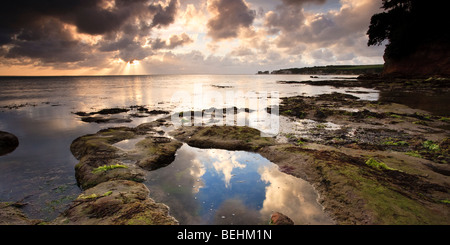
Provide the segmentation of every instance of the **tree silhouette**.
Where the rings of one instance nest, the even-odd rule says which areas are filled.
[[[392,59],[402,58],[414,52],[423,45],[436,42],[449,43],[448,19],[445,4],[446,1],[430,0],[382,0],[382,7],[385,11],[372,16],[368,32],[367,33],[369,37],[368,46],[375,45],[380,45],[387,41],[385,56]]]

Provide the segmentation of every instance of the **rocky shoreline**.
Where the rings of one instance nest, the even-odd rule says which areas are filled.
[[[75,168],[77,181],[83,192],[64,213],[49,224],[178,224],[166,205],[156,202],[149,197],[150,190],[144,185],[145,171],[151,171],[166,166],[171,163],[178,148],[184,143],[194,147],[249,151],[258,153],[279,166],[282,171],[310,182],[320,194],[320,202],[328,214],[339,224],[447,224],[450,217],[449,175],[450,171],[450,120],[444,116],[434,115],[422,110],[391,102],[363,101],[352,95],[335,93],[314,97],[299,96],[284,98],[278,109],[283,121],[280,134],[275,137],[261,137],[260,131],[248,127],[226,126],[188,126],[174,129],[169,117],[132,128],[125,127],[105,129],[91,135],[83,136],[73,141],[70,152],[80,161]],[[421,84],[418,88],[434,93],[448,92],[447,80],[440,80],[434,83],[430,81],[410,82]],[[376,80],[365,83],[368,87],[389,90],[401,89],[403,81],[387,83]],[[324,85],[353,86],[364,81],[359,80],[355,82],[344,81],[320,82]],[[122,148],[116,143],[133,141],[134,147]]]
[[[154,122],[141,125],[136,128],[112,128],[100,131],[96,134],[83,136],[75,140],[71,146],[72,153],[80,161],[75,167],[77,183],[84,191],[65,212],[55,219],[51,224],[114,225],[175,225],[179,222],[169,214],[169,208],[161,203],[157,203],[149,197],[150,190],[142,183],[145,178],[145,169],[156,169],[171,163],[175,157],[176,151],[182,144],[166,138],[162,142],[155,129],[166,124],[165,120],[159,120]],[[138,143],[138,150],[128,152],[113,145],[124,140],[135,139],[139,137],[146,137]]]

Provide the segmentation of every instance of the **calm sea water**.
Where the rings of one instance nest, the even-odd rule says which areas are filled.
[[[70,152],[69,147],[74,139],[85,134],[94,133],[103,128],[118,126],[126,126],[133,127],[145,122],[153,121],[161,116],[153,116],[142,118],[132,118],[132,123],[108,124],[83,123],[73,112],[82,111],[90,112],[106,108],[139,105],[145,106],[150,109],[159,109],[172,111],[177,108],[171,101],[173,94],[181,91],[195,97],[196,88],[201,87],[203,93],[216,92],[224,95],[228,92],[279,92],[280,97],[300,95],[312,96],[325,93],[338,92],[344,93],[348,88],[337,89],[332,87],[295,84],[280,84],[276,81],[294,81],[311,80],[310,76],[294,75],[185,75],[174,75],[170,76],[129,76],[107,77],[52,77],[0,78],[0,130],[15,134],[19,139],[19,147],[13,152],[0,158],[0,201],[20,201],[28,204],[24,210],[31,218],[53,219],[81,192],[76,184],[74,169],[77,161]],[[252,210],[263,209],[263,202],[270,202],[268,193],[273,180],[264,179],[262,173],[264,166],[270,169],[275,166],[258,157],[259,168],[254,167],[247,171],[255,175],[238,183],[229,182],[229,186],[243,185],[252,178],[260,184],[258,190],[248,189],[249,193],[258,193],[258,200],[222,198],[225,204],[246,206],[258,203]],[[180,214],[185,223],[213,223],[214,216],[204,207],[194,219]],[[210,178],[204,181],[197,198],[206,202],[212,198],[211,188],[219,182]],[[351,89],[366,92],[353,94],[367,100],[378,100],[378,91],[360,88]],[[178,155],[183,155],[190,150],[195,152],[196,159],[204,159],[208,152],[202,152],[184,147]],[[203,170],[213,169],[211,161],[204,160]],[[224,221],[228,217],[233,214],[219,215],[218,221]],[[147,184],[158,190],[154,181],[152,176]],[[172,199],[173,206],[182,199]],[[210,104],[204,103],[204,109],[210,108]],[[161,169],[161,175],[168,169]],[[226,177],[221,176],[220,184]],[[214,172],[208,172],[207,176],[211,176]],[[325,75],[323,79],[331,79]]]

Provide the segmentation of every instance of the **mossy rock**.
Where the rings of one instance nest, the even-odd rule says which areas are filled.
[[[194,127],[181,127],[171,133],[175,138],[195,147],[202,148],[216,148],[230,150],[235,150],[256,151],[263,147],[276,144],[274,138],[268,137],[262,137],[260,131],[256,129],[244,126],[243,127],[237,126],[223,126],[201,127],[192,126]]]
[[[100,131],[96,134],[92,134],[83,136],[76,139],[72,142],[70,149],[73,155],[78,159],[84,156],[92,154],[96,154],[113,155],[117,150],[117,148],[113,147],[112,144],[119,142],[123,140],[130,139],[136,136],[136,134],[133,129],[124,127],[116,128],[105,129]]]
[[[50,223],[56,225],[177,225],[178,221],[169,214],[169,208],[165,205],[160,203],[156,203],[149,196],[149,190],[144,184],[125,180],[118,180],[105,182],[87,190],[74,201],[71,207]]]
[[[95,186],[101,183],[113,180],[130,180],[134,181],[141,182],[145,180],[145,173],[141,169],[136,167],[132,165],[120,168],[113,168],[109,170],[103,171],[94,171],[98,168],[104,166],[112,166],[116,164],[122,165],[117,160],[111,159],[99,159],[95,157],[89,156],[83,158],[75,167],[75,175],[78,185],[83,189],[87,189]]]
[[[143,157],[136,164],[146,170],[155,170],[162,167],[167,166],[175,160],[175,152],[183,145],[178,141],[163,137],[149,137],[141,141],[136,144],[137,149],[141,152]]]
[[[430,183],[419,176],[395,170],[371,158],[366,161],[360,158],[348,157],[341,153],[333,153],[328,157],[323,157],[321,151],[316,151],[316,162],[314,167],[317,175],[315,180],[318,190],[325,192],[327,205],[332,210],[339,224],[378,224],[391,225],[398,224],[402,225],[425,224],[448,224],[448,213],[443,205],[435,202],[431,196],[435,193],[445,193],[445,187]]]

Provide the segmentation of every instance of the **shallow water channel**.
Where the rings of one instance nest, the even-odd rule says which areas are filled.
[[[179,220],[180,224],[268,224],[271,214],[278,211],[290,217],[297,224],[332,224],[333,222],[324,212],[322,207],[318,202],[318,195],[312,186],[307,182],[303,180],[279,171],[278,166],[258,154],[242,151],[231,151],[216,149],[199,149],[184,144],[178,151],[174,162],[166,167],[148,173],[146,184],[150,190],[150,196],[158,202],[163,202],[170,207],[172,215]]]

